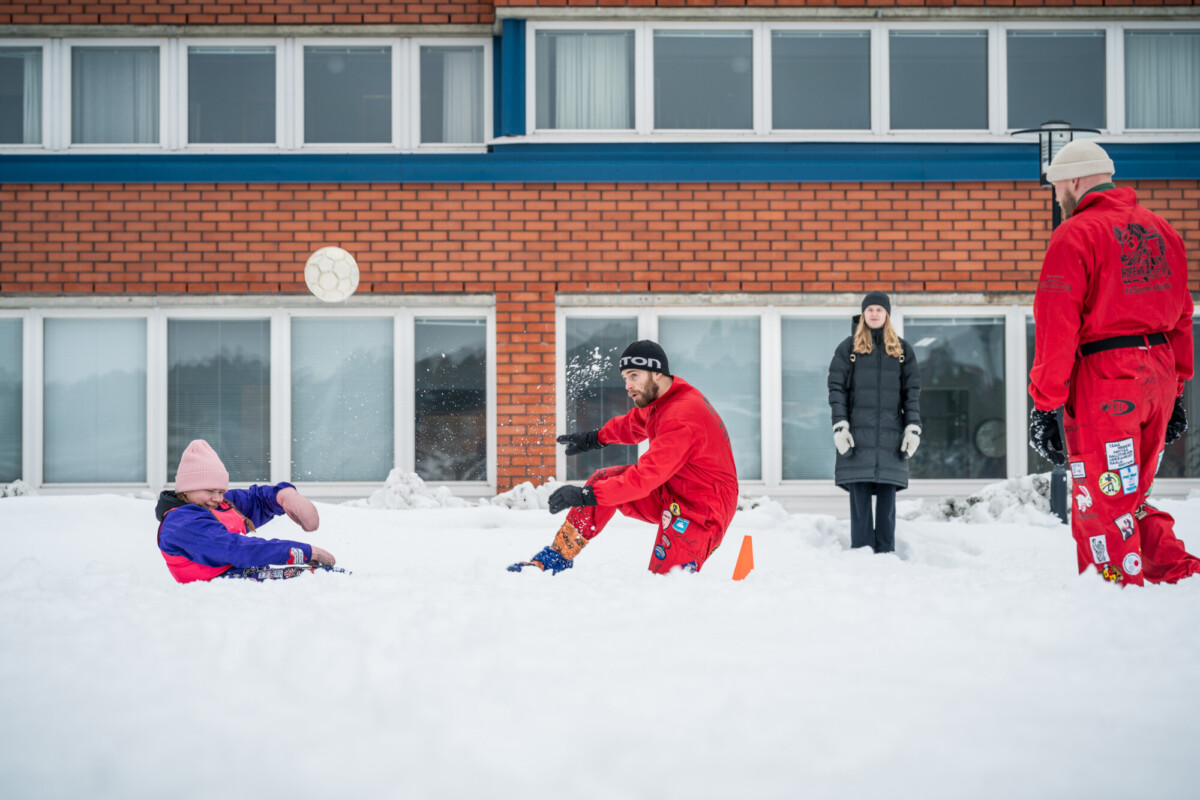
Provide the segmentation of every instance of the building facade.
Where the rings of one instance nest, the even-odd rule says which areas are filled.
[[[913,466],[914,487],[963,488],[1047,468],[1026,446],[1033,293],[1051,226],[1051,191],[1039,185],[1038,142],[1013,134],[1054,119],[1096,131],[1117,165],[1116,179],[1179,229],[1193,258],[1200,250],[1200,11],[1193,3],[792,2],[178,3],[88,4],[51,0],[0,7],[0,484],[20,478],[46,492],[169,486],[182,448],[194,437],[212,441],[238,483],[290,480],[319,496],[359,496],[398,466],[466,494],[491,494],[525,480],[580,479],[597,465],[632,459],[636,448],[611,447],[567,463],[552,441],[556,431],[593,427],[627,408],[614,357],[636,337],[661,341],[676,372],[703,389],[728,424],[745,490],[784,495],[830,491],[833,456],[825,382],[829,360],[866,290],[890,292],[895,320],[921,361],[925,439]],[[323,304],[307,293],[302,270],[309,254],[327,244],[347,249],[360,265],[359,291],[345,303]],[[1163,460],[1164,486],[1200,486],[1200,438],[1192,431]],[[1188,387],[1189,410],[1200,420],[1200,398]]]

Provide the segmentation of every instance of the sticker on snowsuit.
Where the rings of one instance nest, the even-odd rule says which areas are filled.
[[[1136,575],[1140,573],[1142,568],[1142,563],[1138,553],[1130,552],[1123,558],[1122,565],[1127,575]]]
[[[661,526],[664,530],[670,525],[672,518],[672,513],[668,510],[664,510],[662,515],[661,522]]]
[[[688,520],[680,518],[676,520],[672,527],[675,530],[680,533],[684,533],[690,523]]]
[[[1081,514],[1093,505],[1093,501],[1087,488],[1083,485],[1078,485],[1078,493],[1075,498],[1077,509]]]
[[[1128,495],[1136,492],[1138,488],[1139,478],[1139,472],[1137,464],[1120,469],[1120,475],[1124,494]]]
[[[664,548],[660,546],[656,546],[654,549],[654,553],[655,557],[661,560],[665,559],[666,555],[666,552]]]
[[[1104,564],[1110,561],[1106,543],[1106,537],[1102,535],[1089,537],[1089,541],[1093,556],[1094,563],[1098,565]]]
[[[671,547],[671,542],[669,538],[666,534],[662,534],[660,544],[665,549]]]
[[[681,512],[680,507],[677,502],[672,502],[669,507],[670,513],[674,516],[679,516]]]
[[[1073,479],[1082,479],[1086,478],[1085,465],[1083,461],[1072,461],[1070,465]]]
[[[1104,566],[1100,573],[1103,578],[1111,582],[1116,583],[1121,582],[1123,576],[1120,569],[1110,564]]]
[[[1135,464],[1134,442],[1132,437],[1118,441],[1105,443],[1108,470],[1115,470]]]
[[[1100,490],[1105,496],[1115,496],[1121,489],[1121,481],[1118,474],[1112,471],[1103,473],[1099,478],[1098,482]]]
[[[1123,541],[1127,541],[1135,532],[1135,527],[1133,515],[1128,512],[1114,519],[1114,523],[1121,533]]]

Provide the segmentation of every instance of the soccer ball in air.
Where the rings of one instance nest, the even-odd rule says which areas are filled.
[[[326,246],[315,251],[307,260],[304,271],[305,281],[311,293],[321,300],[327,302],[337,302],[345,300],[356,291],[359,281],[359,269],[355,260],[347,251],[335,246]]]

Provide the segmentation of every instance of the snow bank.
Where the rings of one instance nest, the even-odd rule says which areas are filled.
[[[0,497],[31,496],[36,496],[37,492],[31,485],[19,479],[11,483],[0,484]]]
[[[347,501],[342,505],[380,509],[401,510],[447,508],[463,508],[471,505],[466,500],[454,496],[448,487],[430,487],[416,474],[396,468],[391,470],[383,486],[364,499]]]
[[[1010,523],[1022,523],[1048,527],[1062,524],[1050,509],[1050,474],[1046,473],[1025,476],[986,486],[979,493],[963,498],[952,497],[898,502],[897,517],[902,520],[943,522],[957,520],[973,524]]]

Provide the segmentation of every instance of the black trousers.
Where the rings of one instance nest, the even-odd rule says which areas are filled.
[[[897,487],[892,484],[860,483],[847,484],[850,496],[851,518],[851,546],[855,548],[870,546],[877,553],[893,552],[895,548],[895,500]],[[874,517],[872,513],[872,495],[876,497]]]

